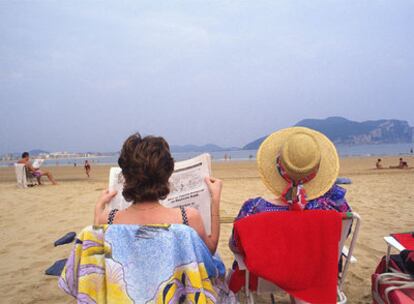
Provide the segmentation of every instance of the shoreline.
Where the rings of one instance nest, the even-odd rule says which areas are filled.
[[[91,163],[91,165],[98,166],[118,166],[117,161],[105,162],[99,162],[102,158],[106,158],[109,156],[98,156],[93,158],[89,157],[81,157],[74,159],[70,158],[50,159],[45,159],[45,161],[42,165],[42,167],[73,167],[75,162],[78,160],[89,160]],[[368,159],[372,158],[373,159],[382,158],[387,159],[404,157],[408,159],[412,158],[412,167],[414,167],[414,153],[403,153],[399,154],[394,154],[372,155],[340,155],[338,159]],[[246,157],[242,158],[233,158],[229,159],[219,158],[212,158],[212,163],[242,162],[253,162],[257,161],[255,156],[251,158]],[[11,161],[0,161],[0,169],[13,167],[14,163],[19,159]],[[197,156],[203,153],[198,153],[200,154],[195,154],[187,159]],[[77,167],[82,167],[83,164],[78,164],[77,162]],[[176,161],[181,161],[185,159],[180,159]],[[47,163],[46,162],[53,162],[53,164]],[[390,168],[384,167],[385,170]],[[94,160],[98,160],[98,162],[94,162]],[[36,157],[31,158],[36,160]],[[61,161],[62,163],[58,162]]]

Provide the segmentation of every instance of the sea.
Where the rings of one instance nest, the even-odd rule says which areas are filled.
[[[374,156],[406,156],[410,155],[414,156],[414,143],[401,143],[399,144],[387,144],[365,145],[336,145],[337,151],[341,157]],[[252,160],[256,159],[257,150],[237,150],[233,151],[208,152],[212,157],[212,161],[229,161]],[[86,158],[65,158],[63,159],[49,159],[45,160],[42,166],[76,166],[82,166]],[[118,155],[114,155],[110,156],[100,156],[87,158],[92,165],[117,165]],[[173,153],[173,156],[176,161],[179,161],[192,158],[202,153],[200,152],[182,152],[178,153]],[[0,161],[0,167],[4,167],[13,166],[14,162],[12,161]]]

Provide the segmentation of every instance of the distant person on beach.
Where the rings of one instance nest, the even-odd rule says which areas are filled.
[[[88,161],[89,160],[85,160],[84,166],[85,172],[88,178],[90,177],[91,166],[90,165]]]
[[[403,169],[406,168],[408,168],[408,164],[407,162],[402,159],[404,158],[400,158],[399,161],[399,167]]]
[[[376,167],[378,169],[383,169],[382,162],[383,161],[379,158],[378,160],[377,158]]]
[[[220,231],[220,223],[219,212],[222,184],[221,180],[211,177],[206,177],[205,181],[211,194],[211,235],[207,235],[201,216],[198,210],[190,207],[170,208],[163,206],[159,201],[166,198],[170,191],[169,179],[174,169],[174,161],[171,155],[169,146],[164,138],[151,136],[141,137],[138,133],[131,136],[124,142],[118,162],[124,176],[123,195],[128,202],[132,202],[131,206],[123,210],[114,209],[110,211],[105,207],[117,193],[107,190],[103,192],[95,207],[95,225],[104,224],[154,224],[158,223],[167,224],[184,224],[193,228],[204,242],[212,254],[216,253]]]
[[[395,169],[404,169],[408,168],[408,164],[407,162],[402,159],[404,158],[399,158],[399,164],[396,166],[391,166],[388,168]]]
[[[345,198],[346,190],[335,183],[339,170],[339,158],[333,143],[322,133],[304,127],[294,127],[280,130],[272,134],[263,142],[258,151],[257,158],[258,169],[265,186],[277,197],[272,199],[266,199],[262,197],[258,197],[247,200],[241,208],[235,220],[239,220],[243,218],[257,213],[273,211],[306,210],[335,210],[339,212],[347,212],[352,211]],[[234,252],[239,252],[233,234],[229,241],[229,248]],[[312,184],[307,183],[312,180]]]
[[[43,176],[47,176],[49,180],[53,185],[57,185],[56,181],[55,180],[50,172],[45,170],[41,170],[38,168],[34,168],[31,163],[29,153],[27,152],[23,152],[21,158],[17,163],[24,164],[27,169],[38,181],[39,185],[41,185],[41,177]]]

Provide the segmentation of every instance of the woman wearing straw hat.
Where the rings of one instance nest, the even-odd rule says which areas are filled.
[[[345,199],[345,189],[334,184],[339,172],[339,159],[334,145],[325,135],[312,129],[301,127],[292,127],[277,131],[267,137],[261,145],[257,153],[257,161],[259,173],[264,184],[276,197],[270,200],[259,197],[247,200],[243,205],[236,219],[237,220],[250,215],[262,212],[276,211],[326,210],[336,210],[340,212],[352,211]],[[232,236],[229,245],[233,251],[238,252]]]

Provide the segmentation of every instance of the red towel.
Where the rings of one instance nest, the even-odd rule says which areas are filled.
[[[250,272],[272,282],[295,297],[311,303],[337,303],[338,249],[341,232],[342,220],[341,214],[335,211],[329,211],[311,210],[313,211],[287,212],[266,212],[247,217],[235,222],[234,227],[237,245],[245,256],[245,263]]]

